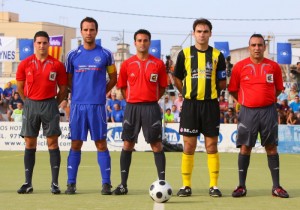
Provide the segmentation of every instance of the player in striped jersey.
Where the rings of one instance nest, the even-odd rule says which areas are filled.
[[[212,34],[212,23],[206,19],[196,19],[193,25],[193,35],[195,39],[195,45],[184,49],[178,55],[174,73],[175,77],[175,83],[178,89],[182,94],[184,98],[181,115],[179,133],[183,135],[184,149],[182,156],[182,163],[181,170],[183,183],[183,187],[179,191],[177,195],[181,197],[189,196],[192,194],[191,185],[191,178],[194,162],[194,154],[197,144],[197,138],[201,133],[204,135],[206,151],[208,158],[208,165],[210,180],[209,191],[209,195],[215,197],[222,197],[222,192],[218,189],[217,184],[219,173],[219,157],[217,145],[218,144],[220,111],[218,99],[219,91],[226,88],[226,66],[223,54],[218,50],[209,45],[209,39]]]

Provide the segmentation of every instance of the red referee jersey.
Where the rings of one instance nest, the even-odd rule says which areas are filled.
[[[33,100],[41,100],[55,97],[57,94],[57,85],[67,85],[67,76],[65,68],[63,64],[59,61],[51,56],[48,56],[44,63],[37,59],[35,55],[31,55],[24,60],[19,64],[18,69],[16,75],[16,81],[25,81],[24,90],[24,95],[29,98]]]
[[[270,105],[276,103],[276,91],[280,91],[284,89],[282,76],[281,69],[277,63],[271,60],[265,58],[262,62],[258,64],[254,64],[249,57],[239,62],[234,65],[228,89],[229,92],[238,92],[238,102],[242,105],[249,107],[262,107]]]
[[[149,102],[158,102],[160,95],[159,87],[167,88],[167,77],[166,68],[162,60],[158,59],[150,54],[146,61],[142,61],[135,55],[123,62],[120,71],[117,84],[117,88],[126,88],[126,102],[132,103]]]

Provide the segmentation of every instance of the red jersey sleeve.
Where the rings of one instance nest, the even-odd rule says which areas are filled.
[[[65,65],[64,67],[63,63],[59,62],[56,63],[57,67],[57,71],[58,73],[57,80],[57,84],[60,85],[67,85],[67,75]]]
[[[127,87],[127,61],[124,61],[121,66],[118,78],[117,84],[117,88],[122,88]]]
[[[166,67],[162,61],[160,60],[161,61],[159,65],[160,65],[159,78],[158,76],[159,80],[159,86],[165,88],[168,86],[168,82],[166,70]]]
[[[25,67],[26,60],[23,60],[18,66],[18,68],[16,74],[16,80],[19,81],[24,81],[26,80]]]
[[[228,91],[231,92],[238,92],[240,86],[239,81],[240,81],[239,76],[240,75],[239,72],[240,66],[239,68],[239,63],[238,63],[233,66],[231,77],[230,80],[228,87]]]
[[[274,67],[276,71],[275,72],[275,85],[276,91],[279,91],[284,90],[283,81],[282,74],[280,66],[276,63],[274,63],[275,66]]]

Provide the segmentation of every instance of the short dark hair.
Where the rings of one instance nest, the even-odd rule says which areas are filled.
[[[300,64],[300,62],[297,62],[296,65]]]
[[[211,32],[212,30],[212,25],[211,23],[208,19],[202,18],[198,19],[196,19],[193,24],[193,29],[194,33],[195,31],[196,26],[200,24],[201,25],[207,25],[209,28]]]
[[[249,40],[249,46],[250,44],[251,37],[252,39],[254,37],[263,39],[263,42],[265,46],[265,41],[264,37],[260,34],[255,33],[253,34],[252,34]]]
[[[98,24],[96,20],[94,18],[90,17],[87,17],[83,19],[80,24],[80,29],[82,30],[83,21],[84,22],[94,23],[96,28],[96,31],[98,31]]]
[[[49,38],[50,40],[48,33],[44,31],[39,31],[35,33],[34,38],[34,42],[35,42],[37,37],[43,37],[47,38],[47,39],[49,43]]]
[[[144,34],[148,36],[150,41],[151,39],[151,34],[148,30],[144,29],[140,29],[134,33],[134,41],[136,41],[136,38],[137,34]]]

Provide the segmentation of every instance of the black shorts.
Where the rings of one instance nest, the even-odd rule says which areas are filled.
[[[162,121],[160,109],[158,103],[138,103],[134,104],[130,103],[127,103],[126,108],[124,114],[123,125],[123,129],[121,137],[124,140],[133,141],[137,142],[138,136],[141,128],[142,128],[145,139],[147,143],[151,143],[157,141],[162,141]]]
[[[263,146],[273,144],[278,146],[278,126],[276,106],[271,104],[270,106],[257,108],[249,108],[242,105],[240,111],[238,118],[238,129],[236,145],[239,148],[242,144],[250,147],[254,147],[257,141],[258,133],[260,133],[261,145]]]
[[[52,99],[41,100],[39,101],[27,99],[24,102],[23,116],[22,123],[22,127],[20,135],[23,137],[37,137],[39,133],[41,125],[42,123],[43,135],[46,136],[61,136],[61,130],[59,125],[60,117],[58,106],[56,99],[52,98]]]
[[[181,116],[180,120],[179,133],[185,136],[198,136],[201,132],[204,136],[211,137],[219,136],[220,118],[220,112],[219,103],[217,99],[213,100],[194,100],[184,99],[182,106]]]

